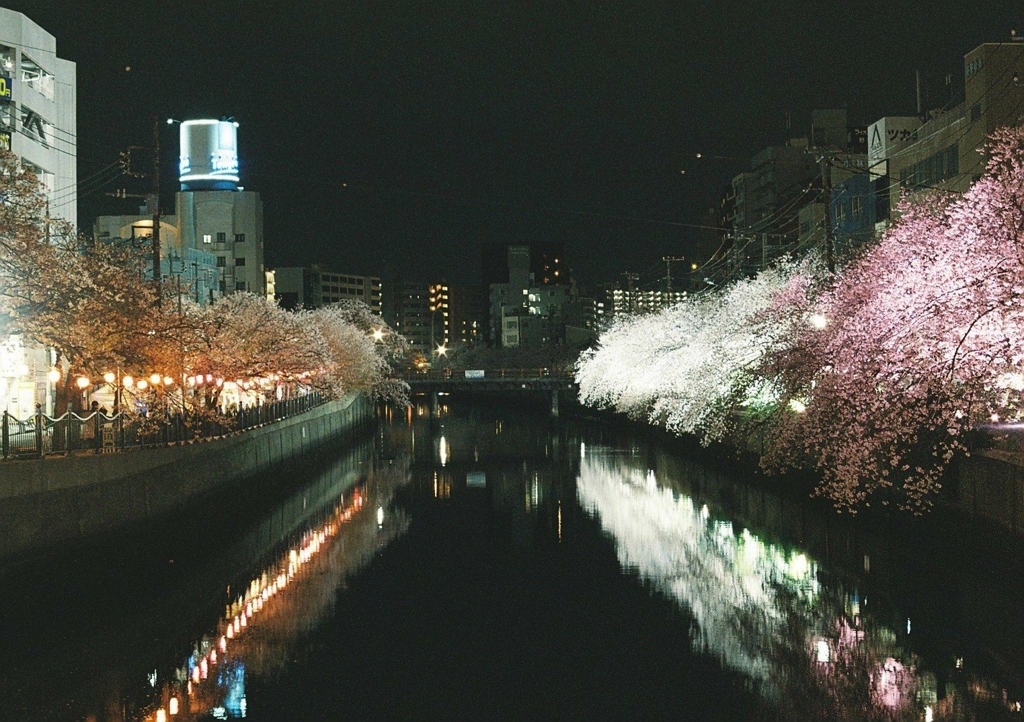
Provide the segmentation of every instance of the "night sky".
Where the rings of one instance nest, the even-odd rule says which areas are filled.
[[[629,270],[654,280],[664,269],[661,256],[691,254],[702,209],[717,203],[721,189],[764,146],[807,133],[812,108],[847,107],[850,122],[864,125],[884,116],[915,113],[915,69],[920,69],[926,108],[948,103],[947,74],[962,89],[962,56],[981,42],[1006,40],[1023,15],[1018,0],[883,2],[632,1],[408,2],[153,0],[109,2],[90,0],[0,0],[1,5],[25,13],[57,38],[58,55],[78,63],[78,177],[83,180],[115,161],[124,145],[150,143],[154,118],[234,117],[238,121],[243,185],[264,198],[267,266],[322,263],[342,272],[378,275],[396,272],[417,280],[476,281],[482,244],[564,240],[568,265],[582,282],[610,280]],[[118,186],[145,191],[142,180],[81,184],[80,221],[87,228],[96,214],[133,213],[139,202],[104,195]],[[176,188],[177,128],[162,127],[164,206]]]

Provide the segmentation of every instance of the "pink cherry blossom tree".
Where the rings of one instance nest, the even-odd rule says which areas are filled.
[[[973,427],[995,420],[1019,420],[1024,351],[1024,129],[1008,128],[995,133],[990,147],[987,174],[962,196],[937,192],[902,205],[898,222],[874,245],[848,264],[816,300],[816,310],[828,321],[824,329],[798,325],[789,343],[767,356],[761,373],[782,390],[782,402],[776,408],[770,445],[762,461],[769,470],[811,465],[821,473],[818,492],[843,509],[854,510],[875,500],[919,512],[929,508],[941,486],[943,474],[956,454],[965,451],[964,434]]]

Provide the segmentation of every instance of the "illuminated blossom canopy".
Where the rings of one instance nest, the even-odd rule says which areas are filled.
[[[650,315],[625,317],[600,336],[598,345],[581,356],[575,371],[582,403],[615,410],[662,425],[676,433],[697,433],[705,443],[721,439],[729,433],[737,410],[765,402],[772,398],[772,390],[752,374],[767,352],[777,349],[787,336],[788,328],[800,319],[797,300],[804,297],[818,265],[812,261],[801,263],[786,262],[719,291],[687,298],[683,302]]]
[[[815,468],[820,476],[817,492],[842,509],[853,511],[875,500],[917,512],[929,509],[941,487],[942,476],[956,455],[967,450],[964,433],[980,425],[1020,420],[1024,364],[1024,128],[1006,128],[992,137],[986,175],[962,195],[940,192],[921,196],[901,206],[899,220],[876,242],[847,263],[837,275],[828,277],[789,263],[653,315],[619,319],[576,364],[582,402],[626,413],[706,441],[755,433],[764,441],[762,465],[773,472],[795,467]]]
[[[350,392],[368,392],[402,401],[407,387],[393,379],[387,359],[401,347],[396,334],[363,304],[352,302],[316,310],[291,313],[255,294],[234,294],[202,307],[169,283],[159,289],[144,277],[148,263],[147,250],[122,242],[87,242],[68,223],[47,217],[45,197],[34,174],[10,154],[0,150],[0,312],[6,322],[5,333],[22,333],[28,340],[56,349],[63,371],[65,403],[76,375],[96,378],[113,369],[138,378],[155,373],[176,380],[208,373],[227,380],[266,378],[299,382],[334,396]],[[220,387],[207,385],[203,388],[202,405],[214,409]],[[381,341],[374,340],[373,330],[381,331]]]

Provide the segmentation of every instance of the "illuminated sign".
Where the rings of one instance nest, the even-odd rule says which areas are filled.
[[[12,80],[10,76],[0,75],[0,102],[10,102],[12,99]]]
[[[231,121],[207,120],[182,121],[180,134],[179,180],[184,189],[203,189],[234,188],[239,179],[239,166],[237,146],[237,124]]]
[[[12,150],[11,149],[11,133],[6,131],[0,131],[0,149],[8,151]]]

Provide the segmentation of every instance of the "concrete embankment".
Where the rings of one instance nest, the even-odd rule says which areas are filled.
[[[365,423],[373,416],[373,404],[364,396],[354,394],[285,420],[222,438],[163,447],[133,450],[122,453],[5,461],[0,466],[0,560],[126,526],[136,525],[169,513],[245,479],[268,472],[288,460],[302,456]]]

